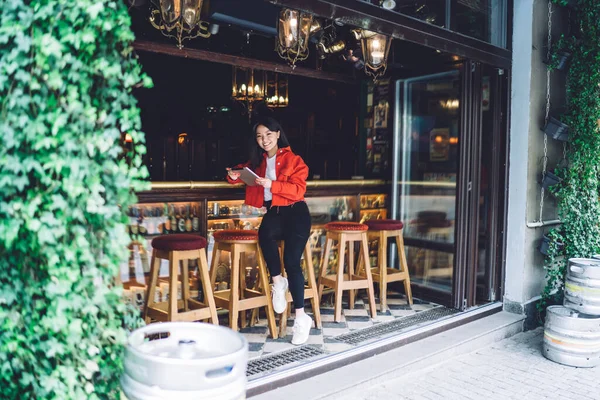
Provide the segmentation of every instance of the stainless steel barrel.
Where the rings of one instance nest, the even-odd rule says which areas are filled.
[[[188,400],[245,400],[248,345],[244,337],[231,329],[204,323],[174,322],[168,323],[152,324],[133,332],[129,337],[124,360],[124,373],[121,380],[121,385],[124,393],[129,400],[165,400],[169,399]]]
[[[563,305],[576,310],[582,313],[593,315],[600,315],[600,259],[590,258],[571,258],[568,263],[565,284],[565,292]]]
[[[590,316],[562,306],[551,306],[547,308],[543,345],[543,353],[546,358],[561,364],[577,367],[594,367],[600,364],[600,317]]]

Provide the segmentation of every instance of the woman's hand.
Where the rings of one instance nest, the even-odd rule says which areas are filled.
[[[272,180],[267,178],[257,178],[255,181],[256,184],[264,187],[270,189],[272,185]]]
[[[227,172],[228,170],[228,175],[232,180],[236,180],[240,177],[240,173],[234,171],[230,169],[232,168],[226,168]]]

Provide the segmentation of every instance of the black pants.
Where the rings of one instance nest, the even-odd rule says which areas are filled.
[[[259,243],[271,276],[281,275],[281,263],[277,244],[277,240],[284,240],[284,262],[289,284],[289,289],[293,299],[295,309],[304,308],[304,278],[301,263],[301,257],[310,234],[311,224],[311,218],[307,205],[303,200],[288,206],[271,206],[270,202],[265,202],[268,211],[263,217],[259,230]]]

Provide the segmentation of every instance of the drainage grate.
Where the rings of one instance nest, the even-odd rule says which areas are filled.
[[[309,345],[305,345],[291,349],[267,355],[254,360],[249,361],[246,375],[249,377],[267,372],[283,366],[307,360],[308,359],[326,354],[323,349]]]
[[[449,316],[459,312],[458,310],[442,307],[437,307],[432,309],[419,312],[415,314],[406,317],[400,318],[390,322],[380,323],[370,327],[347,333],[335,337],[336,340],[347,344],[356,345],[363,342],[378,338],[393,333],[397,333],[401,330],[428,322],[435,321],[441,318]]]

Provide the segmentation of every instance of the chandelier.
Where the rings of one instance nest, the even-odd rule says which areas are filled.
[[[385,74],[387,67],[387,59],[392,40],[392,38],[379,33],[366,30],[352,30],[355,36],[361,43],[361,48],[365,64],[365,73],[368,75],[373,77],[374,81]]]
[[[283,75],[281,78],[278,73],[274,73],[267,73],[266,101],[267,107],[274,108],[287,107],[289,103],[289,97],[288,86],[289,84],[287,75]]]
[[[280,12],[278,22],[278,36],[276,44],[276,49],[280,57],[288,61],[294,69],[296,61],[302,61],[307,58],[309,53],[308,46],[310,34],[322,28],[319,22],[313,19],[312,14],[284,8]]]
[[[159,9],[155,9],[151,11],[150,20],[151,24],[163,34],[168,37],[174,38],[178,41],[177,48],[183,49],[183,41],[199,37],[207,38],[211,36],[208,23],[200,20],[200,16],[203,0],[159,0]]]
[[[253,69],[234,66],[232,69],[232,99],[240,102],[247,107],[249,119],[251,117],[251,113],[254,103],[265,99],[266,85],[266,77],[264,71],[256,71]]]

